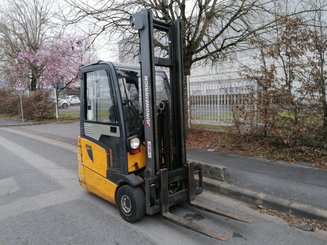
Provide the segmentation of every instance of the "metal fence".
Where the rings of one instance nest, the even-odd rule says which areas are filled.
[[[189,103],[190,109],[189,111],[192,124],[200,124],[223,125],[231,125],[234,123],[233,112],[232,110],[234,106],[246,104],[249,98],[249,94],[256,90],[256,85],[247,81],[237,80],[227,80],[223,81],[214,81],[192,82],[189,85]]]

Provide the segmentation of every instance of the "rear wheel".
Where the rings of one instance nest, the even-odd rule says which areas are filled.
[[[62,107],[63,109],[67,109],[68,108],[68,104],[64,103],[63,102]]]
[[[123,219],[131,223],[133,223],[141,219],[145,214],[145,198],[143,190],[139,187],[133,187],[128,185],[124,185],[118,189],[116,197],[116,203],[119,209],[120,214]]]

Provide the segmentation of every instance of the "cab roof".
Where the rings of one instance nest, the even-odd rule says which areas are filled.
[[[131,70],[140,71],[140,65],[138,64],[132,64],[120,63],[108,61],[99,60],[99,61],[90,64],[84,65],[81,67],[86,67],[98,64],[112,64],[117,70],[117,68],[120,69]],[[160,72],[163,70],[156,68],[157,73],[158,72]]]

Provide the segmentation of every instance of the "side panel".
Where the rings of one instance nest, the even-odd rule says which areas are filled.
[[[106,149],[87,139],[80,137],[79,142],[79,165],[78,167],[79,179],[81,186],[93,193],[115,204],[115,196],[117,185],[106,178],[107,170],[108,166],[110,166],[110,162],[112,158],[111,154],[111,150],[107,151]]]
[[[108,153],[104,148],[93,142],[84,138],[80,138],[80,140],[82,159],[83,165],[88,168],[105,178],[108,165],[108,162],[110,166],[110,163],[111,159],[110,158],[110,154],[111,150],[110,149]]]
[[[116,190],[118,186],[114,183],[99,175],[88,168],[84,166],[84,171],[86,182],[86,189],[95,194],[107,200],[112,203],[115,203],[115,196]]]

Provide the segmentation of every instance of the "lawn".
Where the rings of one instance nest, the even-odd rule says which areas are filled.
[[[59,119],[62,120],[79,120],[80,116],[80,112],[78,111],[71,111],[59,110],[58,115],[59,115]]]

